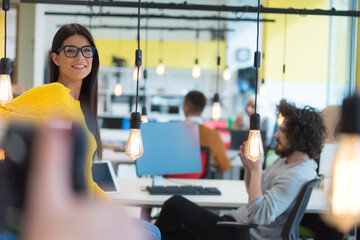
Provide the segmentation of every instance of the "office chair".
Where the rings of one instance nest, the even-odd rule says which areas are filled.
[[[164,177],[169,178],[188,178],[193,179],[208,178],[209,174],[210,156],[210,148],[205,146],[201,146],[201,165],[202,171],[199,173],[194,173],[178,174],[174,174],[164,175]]]
[[[305,211],[311,195],[312,189],[318,185],[322,178],[322,176],[320,176],[306,183],[302,188],[295,202],[295,204],[289,215],[289,216],[284,226],[282,231],[281,236],[283,240],[295,240],[299,239],[299,224],[305,213]],[[217,226],[236,227],[240,236],[240,239],[245,240],[250,240],[250,236],[249,229],[258,225],[254,224],[242,224],[234,222],[229,221],[219,222],[218,221]]]

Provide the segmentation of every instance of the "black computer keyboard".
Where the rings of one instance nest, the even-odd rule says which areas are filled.
[[[174,194],[181,195],[221,195],[221,192],[215,187],[206,187],[198,186],[187,185],[183,186],[147,186],[147,191],[152,195],[176,195]]]

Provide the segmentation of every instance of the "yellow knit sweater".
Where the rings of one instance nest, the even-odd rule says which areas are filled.
[[[88,130],[83,113],[80,106],[80,102],[74,99],[70,95],[70,89],[59,83],[50,83],[33,88],[16,98],[9,104],[4,107],[0,105],[0,115],[1,119],[24,120],[31,122],[41,123],[46,121],[51,118],[62,117],[60,118],[70,119],[79,123],[84,127],[88,140],[88,151],[86,155],[85,168],[86,185],[89,195],[99,199],[110,200],[109,196],[93,181],[91,169],[92,165],[94,152],[96,151],[97,147],[96,141],[92,133]]]

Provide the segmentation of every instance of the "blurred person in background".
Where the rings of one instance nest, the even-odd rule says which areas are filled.
[[[225,145],[222,140],[219,133],[216,130],[210,129],[204,126],[204,121],[201,115],[205,107],[206,103],[206,98],[202,92],[196,91],[189,91],[186,95],[183,101],[183,110],[186,117],[186,121],[190,122],[194,122],[199,124],[200,145],[205,146],[210,148],[210,159],[216,163],[216,166],[219,171],[228,171],[231,167],[231,160],[227,155]]]

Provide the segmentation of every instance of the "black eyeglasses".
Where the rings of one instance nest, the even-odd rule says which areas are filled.
[[[84,46],[80,48],[77,47],[72,45],[65,45],[58,49],[57,53],[58,53],[63,49],[66,57],[73,58],[77,56],[79,51],[80,51],[85,58],[91,58],[94,56],[96,49],[96,47],[94,46]]]

